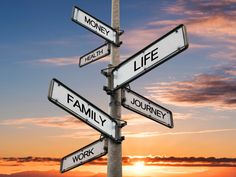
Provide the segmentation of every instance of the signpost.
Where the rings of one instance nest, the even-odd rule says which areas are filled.
[[[101,110],[81,96],[76,93],[59,81],[55,79],[53,79],[50,85],[48,99],[55,104],[76,117],[103,134],[109,137],[115,141],[119,141],[121,137],[117,134],[117,130],[118,126],[117,122],[113,119],[106,113]]]
[[[61,173],[63,173],[70,170],[74,168],[82,165],[93,160],[103,156],[107,154],[107,140],[104,138],[102,138],[74,152],[62,158],[61,163],[60,169]]]
[[[184,25],[180,25],[175,28],[126,60],[120,64],[120,52],[119,48],[121,44],[119,40],[120,30],[120,0],[112,0],[112,28],[98,19],[90,15],[76,6],[73,7],[72,21],[84,27],[108,41],[109,42],[86,54],[80,58],[79,66],[82,67],[110,54],[111,50],[111,63],[103,74],[108,78],[108,86],[104,87],[110,97],[110,116],[106,113],[59,81],[55,79],[51,81],[49,90],[48,99],[55,104],[93,128],[100,132],[104,137],[64,157],[61,161],[61,173],[65,172],[102,156],[108,153],[107,177],[122,177],[122,143],[121,128],[126,124],[121,122],[121,105],[126,108],[170,128],[174,126],[173,121],[172,112],[135,92],[125,87],[129,83],[188,48],[187,33]]]
[[[170,128],[173,128],[174,126],[173,121],[172,112],[165,108],[142,96],[139,94],[127,88],[123,88],[122,91],[123,95],[122,102],[122,106],[137,113],[146,117],[161,124]]]
[[[110,54],[110,45],[107,43],[106,43],[92,51],[88,53],[81,57],[80,58],[79,65],[80,67],[84,66],[88,64],[104,57]]]
[[[123,86],[134,80],[161,64],[183,51],[188,48],[188,43],[187,39],[186,30],[184,25],[179,25],[165,35],[155,41],[143,49],[120,64],[112,70],[112,74],[114,78],[113,89],[115,90],[122,87]]]
[[[75,6],[74,7],[72,17],[72,21],[86,28],[96,34],[115,45],[119,46],[118,35],[119,35],[117,31],[108,25],[96,18],[82,10],[79,7]]]

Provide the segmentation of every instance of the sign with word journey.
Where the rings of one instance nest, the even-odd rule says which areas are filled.
[[[72,17],[72,21],[82,26],[96,34],[108,41],[118,46],[119,44],[119,42],[117,36],[119,35],[117,31],[108,25],[98,19],[94,17],[82,10],[78,7],[74,6],[73,11]]]
[[[88,64],[104,57],[110,54],[110,46],[107,42],[107,44],[105,44],[88,53],[81,57],[80,58],[79,65],[80,67],[84,66]]]
[[[172,112],[165,108],[142,96],[139,94],[127,88],[123,88],[122,91],[122,106],[123,106],[128,109],[133,111],[150,119],[166,126],[170,128],[173,128],[174,126],[173,121]]]
[[[53,79],[50,84],[48,99],[55,104],[76,117],[103,134],[107,136],[115,141],[119,141],[120,139],[119,135],[117,133],[118,123],[114,120],[106,113],[94,105],[78,94],[69,88],[59,81],[55,79]]]
[[[82,165],[93,160],[101,157],[107,154],[107,148],[106,139],[104,138],[102,138],[72,153],[62,158],[61,163],[60,169],[61,173],[63,173],[70,170],[74,168]]]
[[[117,66],[112,70],[112,74],[114,78],[113,89],[114,90],[118,89],[141,76],[157,66],[161,64],[183,51],[188,48],[188,43],[186,34],[186,30],[184,25],[180,25],[175,28],[163,36],[146,47]]]

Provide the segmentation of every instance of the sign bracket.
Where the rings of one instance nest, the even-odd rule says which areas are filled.
[[[102,74],[106,77],[111,77],[111,72],[109,72],[109,70],[114,68],[116,67],[111,64],[109,64],[108,67],[101,70],[101,74]]]

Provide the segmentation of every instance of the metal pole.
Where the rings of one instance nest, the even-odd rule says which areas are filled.
[[[107,176],[110,177],[122,177],[122,143],[118,144],[109,139],[108,144],[108,159]],[[121,91],[117,89],[110,97],[110,113],[111,117],[118,119],[122,118],[121,117]],[[112,14],[111,18],[112,23],[112,27],[118,31],[120,30],[120,0],[112,0]],[[111,65],[114,66],[118,65],[120,62],[120,52],[119,47],[115,46],[116,45],[111,45]],[[110,84],[114,82],[112,77],[108,77],[108,87],[109,87],[113,84]],[[119,128],[118,132],[121,136],[121,128]],[[119,42],[119,38],[118,36],[118,40]]]

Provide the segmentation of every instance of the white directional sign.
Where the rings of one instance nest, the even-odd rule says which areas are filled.
[[[76,151],[62,158],[61,163],[60,169],[61,173],[68,171],[74,168],[84,164],[98,158],[103,156],[107,154],[106,140],[107,139],[103,138],[92,143],[83,148]]]
[[[97,60],[102,58],[110,54],[110,49],[109,44],[105,44],[88,53],[81,57],[80,58],[79,66],[81,67],[86,65]]]
[[[116,45],[119,45],[118,38],[117,39],[118,34],[116,30],[106,24],[98,19],[94,17],[82,10],[78,7],[75,6],[73,9],[72,20],[73,21],[80,25],[81,25],[91,31],[108,41],[111,42]]]
[[[168,60],[179,53],[185,50],[188,46],[187,36],[186,30],[184,25],[180,25],[174,29],[166,34],[143,49],[120,64],[112,70],[112,72],[114,79],[113,90],[115,90],[123,86],[149,71],[155,67],[159,65]]]
[[[117,134],[117,130],[118,126],[117,122],[111,118],[108,114],[104,112],[88,101],[69,88],[59,81],[55,79],[53,79],[50,85],[48,99],[55,104],[76,117],[95,129],[114,140],[117,141],[119,140],[119,135]]]
[[[173,128],[173,121],[172,112],[165,108],[142,96],[139,94],[127,88],[124,88],[122,91],[123,94],[122,105],[123,106],[128,109],[133,111],[146,117],[157,122],[166,126],[170,128]]]

